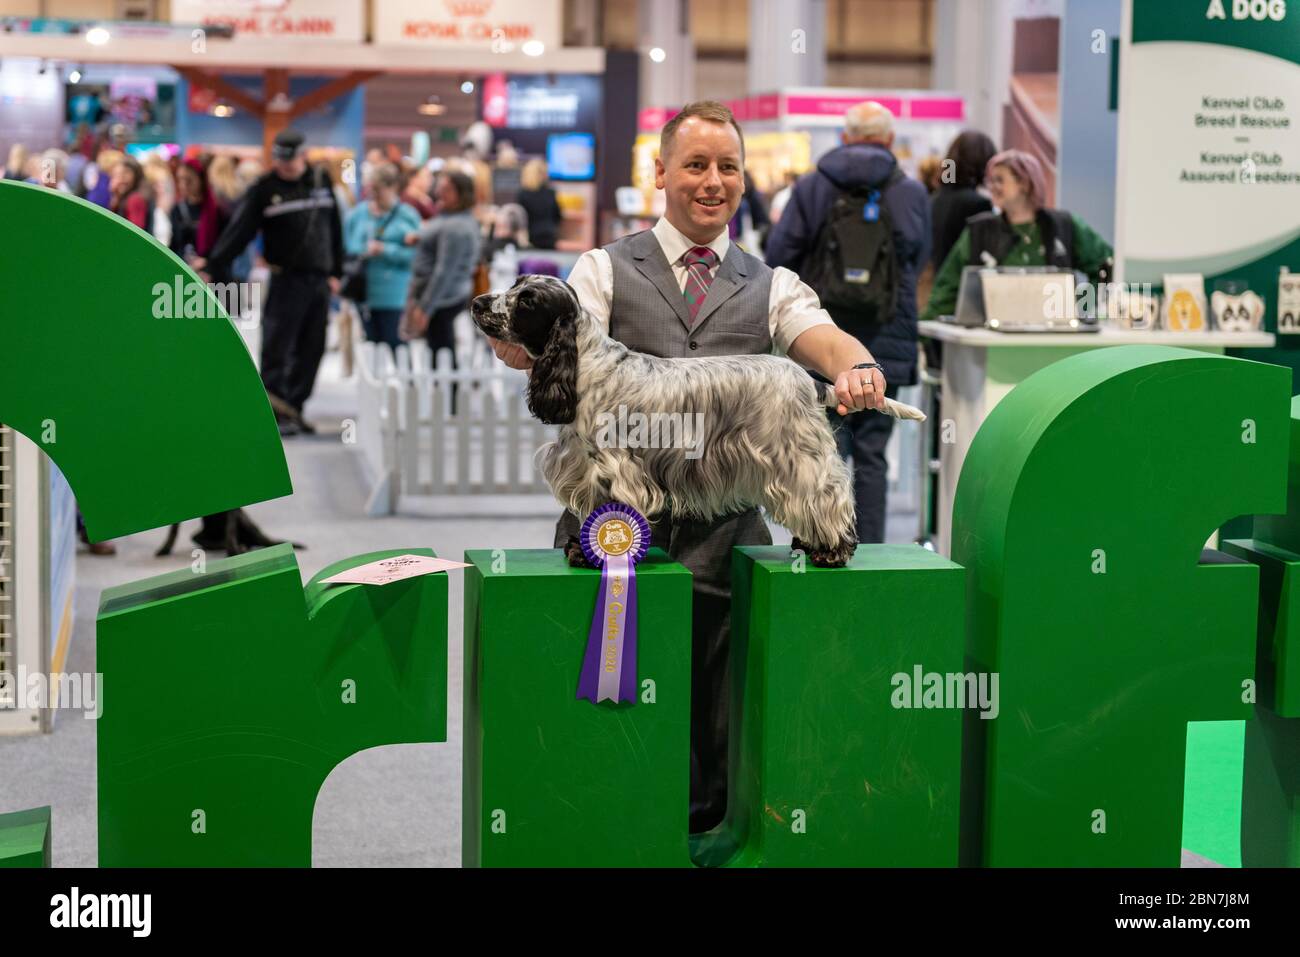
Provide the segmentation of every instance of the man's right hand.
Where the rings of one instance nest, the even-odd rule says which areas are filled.
[[[496,356],[512,369],[521,370],[530,370],[534,362],[520,345],[506,342],[487,336],[488,341],[491,345]]]

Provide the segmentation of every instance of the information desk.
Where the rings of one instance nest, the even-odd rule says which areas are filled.
[[[1234,333],[1214,331],[1197,333],[1145,332],[1104,329],[1096,333],[1002,333],[982,328],[970,328],[937,321],[920,322],[919,334],[943,343],[941,407],[934,427],[940,431],[940,464],[938,497],[935,507],[938,552],[950,557],[951,515],[962,464],[979,426],[998,402],[1029,375],[1068,356],[1091,349],[1120,345],[1168,345],[1221,354],[1229,348],[1266,348],[1274,345],[1274,334],[1261,332]]]

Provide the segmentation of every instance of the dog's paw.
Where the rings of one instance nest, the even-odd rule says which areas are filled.
[[[573,567],[584,568],[589,568],[593,567],[588,561],[577,538],[572,536],[564,548],[565,554],[569,565]]]
[[[809,545],[796,538],[792,542],[792,549],[802,550],[807,557],[810,563],[817,567],[836,568],[845,566],[852,558],[856,549],[856,542],[849,539],[844,540],[832,547]]]

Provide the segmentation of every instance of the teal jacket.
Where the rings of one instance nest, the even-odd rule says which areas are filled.
[[[373,309],[401,309],[404,305],[411,274],[411,265],[415,255],[415,247],[403,243],[406,234],[420,232],[421,220],[414,208],[403,202],[377,217],[373,214],[370,202],[362,202],[349,212],[344,229],[344,248],[349,255],[364,255],[370,239],[380,239],[384,244],[384,253],[367,259],[367,305]],[[382,222],[384,226],[382,236],[374,235]]]

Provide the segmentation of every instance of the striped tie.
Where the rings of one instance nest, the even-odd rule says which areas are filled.
[[[687,272],[684,295],[688,304],[692,324],[705,300],[712,279],[711,269],[719,262],[717,255],[710,247],[696,246],[689,249],[682,257],[682,262],[686,266]]]

